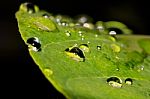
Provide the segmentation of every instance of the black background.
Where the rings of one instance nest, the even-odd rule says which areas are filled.
[[[1,84],[1,93],[0,97],[5,97],[3,98],[12,97],[21,99],[24,98],[29,98],[56,99],[63,99],[63,95],[62,95],[56,91],[54,87],[48,82],[30,57],[26,46],[22,40],[18,31],[17,22],[15,18],[15,13],[18,9],[20,4],[24,2],[26,2],[26,0],[5,0],[0,2],[0,62]],[[64,14],[68,15],[73,16],[80,14],[86,14],[94,18],[94,21],[99,21],[97,20],[106,21],[114,20],[119,21],[125,23],[130,28],[134,31],[135,34],[149,34],[148,19],[148,13],[149,15],[148,8],[148,2],[142,1],[137,1],[127,0],[123,1],[107,0],[88,0],[85,1],[81,0],[73,0],[75,1],[67,0],[60,0],[62,1],[54,0],[28,0],[28,1],[38,5],[40,8],[48,11],[55,14]]]

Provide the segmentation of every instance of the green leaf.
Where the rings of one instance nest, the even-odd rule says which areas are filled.
[[[33,59],[45,77],[60,92],[68,99],[132,99],[146,99],[150,98],[150,76],[149,78],[150,70],[150,63],[149,48],[150,41],[150,37],[146,36],[128,35],[124,35],[127,34],[131,34],[131,30],[127,26],[120,22],[113,21],[109,22],[104,22],[100,21],[97,25],[90,23],[81,23],[67,16],[63,15],[52,15],[51,13],[41,10],[35,5],[28,3],[24,3],[20,5],[20,9],[16,12],[16,16],[20,33],[23,40],[28,46],[30,55]],[[111,34],[111,28],[116,28],[121,30],[125,34],[117,35]]]

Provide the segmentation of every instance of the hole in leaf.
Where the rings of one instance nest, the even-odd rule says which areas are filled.
[[[37,51],[41,51],[41,45],[39,39],[36,37],[32,37],[28,39],[27,38],[27,42],[29,50]]]
[[[122,80],[117,77],[111,77],[107,79],[107,83],[111,86],[117,88],[121,88],[122,86]]]

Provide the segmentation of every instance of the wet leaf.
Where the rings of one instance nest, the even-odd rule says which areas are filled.
[[[69,17],[64,17],[60,15],[53,15],[50,13],[43,10],[39,10],[38,7],[33,5],[27,6],[27,3],[23,3],[20,8],[16,13],[17,22],[18,22],[19,31],[23,40],[29,47],[29,52],[34,61],[42,72],[45,77],[60,92],[68,99],[146,99],[150,98],[150,76],[149,78],[150,70],[150,64],[149,47],[150,41],[150,37],[146,36],[128,35],[124,35],[126,34],[130,34],[131,30],[127,26],[122,23],[114,21],[109,22],[105,22],[99,21],[98,25],[92,25],[92,28],[87,28],[82,25],[76,24],[75,20]],[[124,34],[119,35],[116,34],[112,36],[109,32],[110,28],[116,28],[120,29]],[[143,41],[146,40],[146,42]]]

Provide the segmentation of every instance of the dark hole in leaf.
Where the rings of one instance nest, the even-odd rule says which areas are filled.
[[[107,83],[111,86],[117,88],[121,88],[122,87],[122,83],[121,79],[120,79],[116,77],[111,77],[107,79]]]

